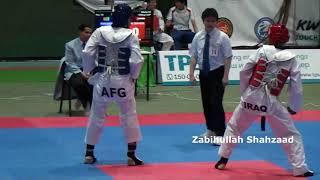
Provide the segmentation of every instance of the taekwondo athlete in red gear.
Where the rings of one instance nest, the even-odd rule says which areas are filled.
[[[135,154],[137,143],[142,137],[140,127],[137,116],[136,107],[136,103],[134,95],[135,85],[135,81],[139,76],[143,62],[143,58],[140,51],[140,47],[138,37],[128,28],[130,23],[132,12],[131,8],[126,4],[117,4],[112,15],[113,25],[101,27],[94,31],[83,52],[85,57],[84,60],[84,71],[89,74],[93,69],[96,73],[89,79],[89,83],[94,86],[93,95],[93,100],[85,138],[85,142],[87,145],[84,163],[89,164],[95,163],[97,159],[94,155],[94,148],[102,134],[105,121],[105,112],[108,106],[111,102],[115,102],[120,107],[120,122],[123,129],[126,140],[128,144],[128,151],[127,153],[129,166],[142,165],[143,161],[137,158]]]
[[[240,85],[241,99],[240,103],[236,108],[227,126],[224,136],[224,138],[237,138],[241,136],[245,130],[247,130],[257,116],[265,116],[269,117],[269,123],[276,137],[283,138],[288,138],[293,137],[293,143],[282,143],[284,149],[288,156],[288,159],[293,168],[293,176],[313,176],[313,172],[308,167],[305,161],[305,155],[303,143],[301,135],[295,126],[291,118],[290,114],[294,114],[299,111],[302,105],[303,95],[302,85],[299,68],[294,54],[289,51],[277,49],[276,46],[285,43],[289,40],[289,34],[287,29],[284,25],[274,24],[269,30],[269,45],[264,45],[258,49],[254,55],[249,58],[249,61],[240,72]],[[215,168],[220,170],[225,169],[229,158],[236,143],[231,143],[222,143],[218,153],[221,158],[216,164]],[[286,108],[280,103],[279,96],[287,79],[289,79],[288,89],[289,97],[288,107]]]

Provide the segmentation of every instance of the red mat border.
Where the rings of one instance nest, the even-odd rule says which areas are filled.
[[[237,179],[256,180],[268,180],[273,179],[282,180],[307,179],[305,178],[301,178],[293,177],[291,173],[287,170],[275,164],[268,161],[258,160],[244,161],[230,161],[228,166],[226,170],[222,171],[217,170],[213,168],[213,162],[194,162],[160,163],[155,163],[147,164],[143,166],[135,167],[129,167],[126,165],[101,165],[95,166],[98,168],[109,176],[116,180],[123,180],[146,179],[162,180],[166,179],[185,180],[197,180],[195,179],[208,180],[214,179],[221,180]]]
[[[87,123],[88,117],[68,117],[62,116],[64,117],[0,117],[0,128],[62,128],[81,127],[85,127]],[[173,114],[159,114],[143,115],[139,115],[140,124],[145,126],[150,125],[168,125],[191,124],[203,124],[205,121],[202,113],[177,113]],[[320,121],[320,110],[311,110],[309,111],[302,111],[296,115],[292,116],[295,121]],[[107,126],[119,126],[119,120],[118,116],[109,116],[105,124]],[[231,112],[227,112],[226,115],[227,120],[229,120],[232,114]]]

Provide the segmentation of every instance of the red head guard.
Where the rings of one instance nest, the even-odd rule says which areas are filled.
[[[285,43],[289,41],[289,34],[288,30],[284,25],[280,24],[275,24],[270,27],[268,32],[269,36],[269,44],[273,45],[277,45]]]

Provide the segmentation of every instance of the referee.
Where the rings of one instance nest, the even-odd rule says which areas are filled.
[[[191,56],[190,67],[190,81],[194,82],[195,80],[194,74],[195,66],[199,64],[200,72],[200,85],[203,109],[206,122],[207,131],[201,136],[223,136],[226,127],[225,122],[225,115],[223,105],[222,103],[224,94],[225,87],[228,83],[228,78],[230,66],[232,58],[232,49],[229,37],[217,28],[218,12],[213,8],[208,8],[201,14],[205,29],[197,33],[194,38],[189,52]]]

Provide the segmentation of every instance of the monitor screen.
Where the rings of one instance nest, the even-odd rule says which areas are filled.
[[[112,25],[111,14],[112,16],[112,11],[110,10],[98,10],[96,11],[95,12],[95,28],[98,28],[102,26],[110,26]]]
[[[140,43],[147,44],[152,42],[152,27],[153,29],[151,15],[152,15],[151,11],[148,11],[144,10],[142,11],[134,12],[133,16],[131,20],[131,23],[129,28],[133,30],[134,33],[138,36]],[[110,10],[98,10],[96,11],[95,12],[95,28],[98,28],[102,26],[111,26],[112,24],[112,11]]]
[[[140,28],[139,30],[139,34],[141,38],[140,43],[140,44],[148,46],[152,46],[153,40],[153,15],[152,11],[148,10],[138,10],[133,13],[132,21],[131,25],[132,29],[134,26],[136,29]],[[142,24],[143,22],[143,26]],[[142,29],[143,28],[145,29]]]

